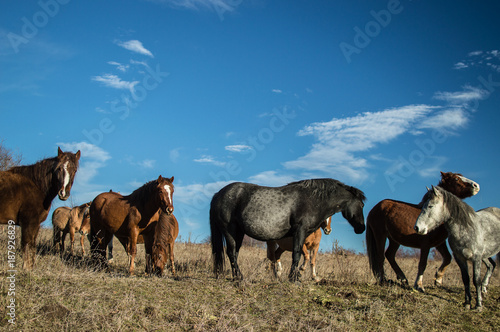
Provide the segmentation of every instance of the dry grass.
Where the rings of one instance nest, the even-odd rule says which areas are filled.
[[[362,255],[321,254],[318,259],[318,274],[324,279],[317,284],[310,279],[310,271],[305,272],[300,284],[289,283],[284,275],[283,280],[272,280],[264,248],[244,247],[240,252],[240,267],[245,278],[242,282],[231,282],[229,270],[224,280],[213,279],[210,246],[205,244],[177,243],[175,247],[177,277],[173,278],[168,271],[163,278],[140,276],[127,277],[127,258],[121,244],[115,243],[115,259],[109,272],[94,272],[81,257],[61,261],[60,257],[43,250],[37,258],[36,267],[31,273],[18,270],[16,274],[16,330],[45,331],[86,331],[101,330],[124,331],[135,330],[158,331],[210,330],[219,331],[301,331],[320,330],[331,331],[388,330],[392,331],[451,330],[497,330],[500,325],[500,278],[495,272],[488,293],[484,300],[485,310],[478,312],[465,310],[462,305],[464,295],[458,268],[453,261],[445,277],[443,289],[432,286],[432,278],[440,262],[429,261],[424,283],[427,293],[422,294],[400,286],[377,286],[369,270],[367,258]],[[6,315],[8,296],[7,250],[4,244],[0,258],[1,291],[0,304],[0,329],[13,329]],[[399,259],[402,268],[411,280],[415,277],[418,261],[413,258]],[[40,248],[51,247],[51,230],[43,230],[39,238]],[[145,271],[143,246],[139,246],[137,271]],[[283,254],[285,269],[289,268],[291,254]],[[6,234],[0,234],[0,243],[6,243]],[[389,277],[396,279],[388,265]],[[17,263],[22,264],[18,251]]]

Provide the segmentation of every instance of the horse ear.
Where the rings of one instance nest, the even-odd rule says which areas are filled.
[[[161,182],[163,178],[160,174],[157,180],[157,182]]]
[[[76,157],[77,161],[80,159],[81,153],[79,149],[76,154]]]
[[[430,188],[426,186],[427,192],[430,192],[431,190],[432,189],[428,189]]]
[[[174,176],[173,175],[170,179],[170,181],[172,184],[174,180]]]
[[[64,154],[60,147],[58,145],[58,158],[59,158]]]
[[[436,196],[439,195],[439,192],[433,184],[432,186],[432,190],[433,192]]]

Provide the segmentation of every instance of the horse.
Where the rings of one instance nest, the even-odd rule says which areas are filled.
[[[214,264],[214,273],[217,279],[224,271],[224,239],[226,246],[226,253],[230,261],[233,279],[242,280],[242,275],[237,263],[238,254],[245,234],[255,239],[262,241],[281,239],[285,237],[293,237],[293,249],[292,264],[289,275],[289,280],[295,282],[299,280],[300,274],[298,267],[302,247],[307,236],[319,228],[321,223],[328,217],[340,211],[345,219],[349,221],[356,234],[361,234],[365,229],[363,210],[365,197],[362,191],[333,179],[314,179],[295,182],[281,187],[266,187],[248,183],[237,182],[227,185],[214,195],[211,201],[210,212],[210,221],[212,256]]]
[[[319,228],[307,237],[302,247],[302,253],[304,256],[304,261],[300,268],[301,271],[305,271],[305,267],[310,259],[311,272],[313,280],[317,281],[321,280],[317,277],[316,270],[316,258],[322,234],[321,230],[322,228],[325,235],[331,234],[331,215],[322,223]],[[283,239],[271,241],[267,241],[267,257],[271,260],[273,272],[277,277],[281,276],[282,268],[280,258],[284,251],[293,251],[293,238],[288,237]],[[276,270],[276,262],[278,266]]]
[[[152,251],[152,260],[153,266],[158,272],[162,276],[164,268],[168,261],[170,261],[172,274],[174,277],[176,273],[174,259],[174,244],[179,232],[179,226],[176,217],[172,214],[168,215],[164,213],[161,213],[155,229],[153,246]]]
[[[32,165],[12,167],[6,171],[0,171],[0,224],[6,224],[13,221],[21,227],[21,248],[23,255],[23,269],[32,270],[35,262],[35,249],[36,239],[42,222],[47,218],[53,200],[57,195],[62,202],[69,198],[75,175],[79,165],[80,151],[75,153],[64,152],[58,147],[58,157],[44,159]]]
[[[88,215],[91,202],[72,208],[66,207],[60,207],[55,210],[52,215],[53,233],[53,238],[54,246],[61,256],[62,258],[64,251],[64,243],[66,235],[69,233],[71,242],[71,255],[74,255],[74,249],[75,233],[79,231],[82,235],[80,239],[83,255],[85,255],[84,240],[84,236],[90,231],[90,221]]]
[[[423,274],[425,270],[430,249],[435,246],[442,257],[442,263],[435,275],[435,284],[441,286],[444,272],[451,262],[451,256],[446,244],[447,233],[444,227],[440,227],[425,236],[416,234],[412,227],[421,210],[421,205],[417,205],[399,201],[384,199],[374,206],[367,216],[367,225],[366,240],[369,263],[374,276],[380,284],[387,282],[384,270],[384,251],[387,238],[389,239],[389,245],[385,252],[385,256],[396,274],[398,279],[408,286],[408,281],[405,275],[395,260],[396,253],[400,245],[421,249],[417,277],[413,287],[424,293],[423,280]],[[462,199],[475,195],[481,189],[477,183],[464,177],[460,174],[449,172],[445,173],[441,172],[441,179],[438,185],[448,191],[452,192]]]
[[[476,290],[476,309],[482,310],[482,293],[487,293],[487,286],[496,264],[492,257],[500,252],[500,208],[490,207],[475,212],[474,209],[454,195],[438,187],[433,186],[424,197],[425,201],[421,212],[415,223],[414,229],[419,234],[425,235],[443,223],[449,234],[448,240],[456,261],[460,268],[465,291],[465,307],[470,310],[471,302],[470,282],[467,261],[472,261],[473,269],[473,280]],[[486,266],[487,270],[481,282],[481,260]]]
[[[91,237],[91,251],[93,258],[103,265],[107,266],[105,249],[114,234],[124,247],[129,257],[129,274],[133,276],[135,268],[135,258],[137,251],[137,239],[140,233],[144,237],[146,252],[146,263],[150,262],[155,226],[154,222],[158,220],[161,211],[167,214],[173,214],[173,209],[174,177],[164,178],[160,175],[157,180],[150,181],[134,191],[128,197],[115,192],[105,192],[98,195],[93,201],[90,207]],[[152,270],[148,263],[146,269],[147,274]]]

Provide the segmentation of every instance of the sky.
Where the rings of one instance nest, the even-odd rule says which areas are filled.
[[[92,1],[58,0],[24,1],[7,0],[0,3],[0,139],[6,147],[21,155],[23,165],[56,155],[58,145],[65,151],[83,152],[69,201],[54,200],[52,208],[91,201],[95,196],[110,189],[127,194],[159,176],[175,177],[174,212],[180,224],[180,241],[203,242],[209,237],[209,204],[213,194],[234,180],[278,187],[297,180],[330,177],[359,188],[366,194],[365,218],[373,206],[386,197],[418,204],[428,186],[439,183],[440,171],[458,172],[480,184],[481,192],[465,201],[476,209],[500,205],[498,186],[500,102],[500,3],[496,1],[414,1],[196,0],[124,0]],[[347,249],[365,253],[365,234],[357,235],[339,213],[332,218],[332,233],[322,238],[321,250],[331,250],[335,242]],[[51,227],[50,215],[42,226]]]

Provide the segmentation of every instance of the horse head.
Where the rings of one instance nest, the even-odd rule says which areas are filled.
[[[422,209],[420,215],[419,215],[415,224],[414,229],[417,233],[421,235],[425,235],[443,223],[444,217],[442,212],[445,210],[444,205],[443,193],[440,191],[445,190],[438,187],[432,186],[432,189],[427,188],[427,192],[424,197],[424,201]]]
[[[90,209],[89,209],[91,202],[85,204],[85,208],[83,212],[82,223],[79,231],[81,235],[86,235],[90,233]]]
[[[362,199],[356,199],[346,202],[345,206],[341,210],[343,216],[351,225],[353,227],[356,234],[360,234],[365,231],[365,227],[363,209],[364,205],[363,201],[364,199],[364,195]]]
[[[174,184],[173,186],[174,177],[168,178],[164,178],[160,175],[157,181],[157,185],[159,201],[161,210],[168,215],[172,214],[174,210],[173,202]]]
[[[78,168],[80,156],[80,150],[75,154],[68,152],[63,152],[58,146],[58,152],[57,161],[54,170],[54,178],[56,188],[59,188],[58,193],[59,199],[64,201],[68,199],[70,195],[71,188],[73,184],[74,178]]]
[[[331,222],[332,216],[331,216],[324,220],[322,224],[320,225],[323,230],[323,231],[325,235],[329,235],[330,234],[332,229],[331,228]]]
[[[448,173],[441,172],[441,180],[439,185],[446,190],[452,193],[458,197],[462,199],[476,195],[479,192],[480,188],[479,184],[465,177],[458,173],[446,172]]]

